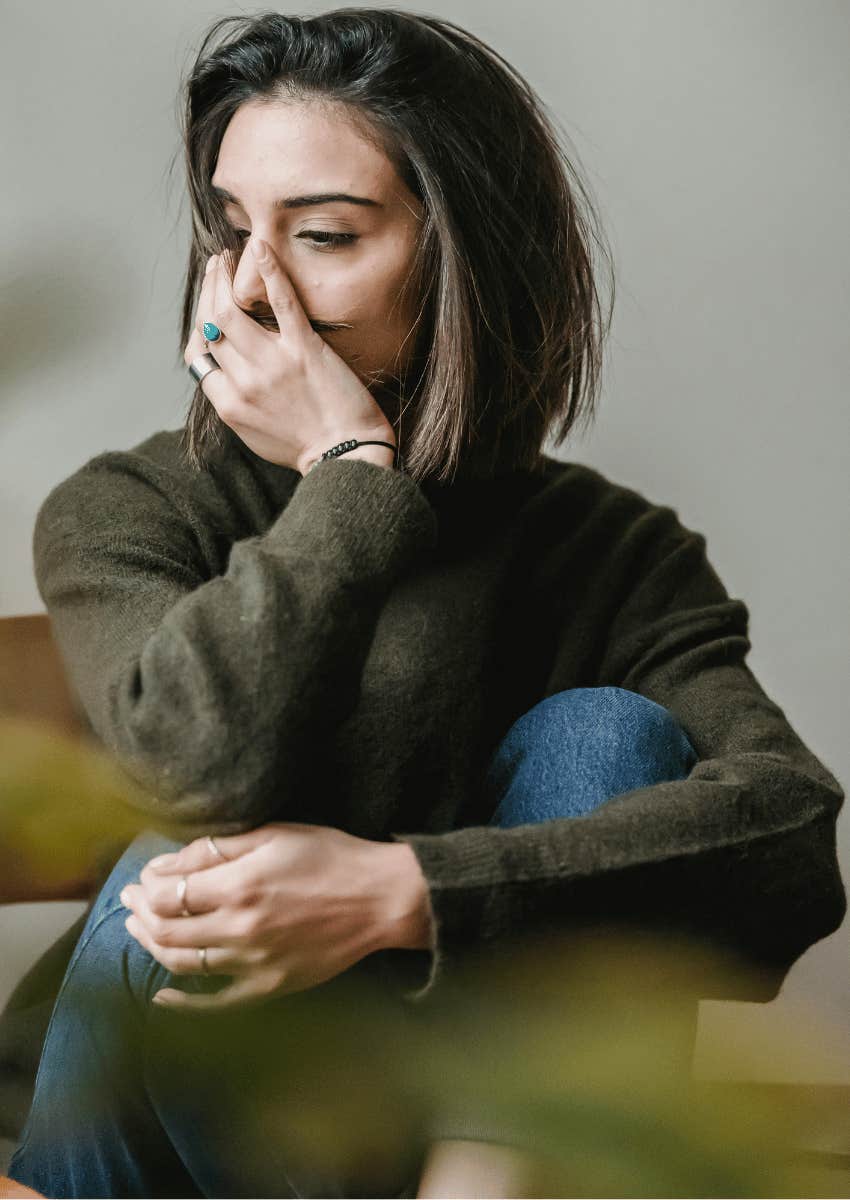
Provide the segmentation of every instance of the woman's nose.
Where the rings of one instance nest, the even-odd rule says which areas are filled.
[[[233,298],[239,306],[252,315],[263,315],[271,312],[264,281],[260,273],[253,254],[247,242],[242,251],[233,280]]]

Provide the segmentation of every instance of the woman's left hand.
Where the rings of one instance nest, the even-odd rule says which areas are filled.
[[[296,823],[271,823],[241,835],[214,838],[225,861],[219,858],[207,838],[195,840],[175,853],[152,859],[142,870],[139,884],[126,885],[120,899],[132,912],[126,922],[128,930],[167,970],[179,975],[204,973],[199,948],[206,947],[207,973],[234,977],[232,982],[214,994],[189,994],[170,987],[154,996],[155,1002],[177,1008],[219,1008],[310,988],[336,975],[373,951],[393,945],[427,945],[427,886],[409,844],[372,842],[330,827]],[[191,916],[181,915],[180,878],[187,878],[183,899]]]

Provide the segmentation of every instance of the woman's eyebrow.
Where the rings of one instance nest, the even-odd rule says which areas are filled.
[[[381,203],[371,198],[351,195],[346,193],[317,193],[306,195],[280,198],[274,202],[273,207],[277,209],[286,209],[337,202],[344,202],[364,206],[384,207]],[[240,201],[228,191],[213,184],[212,189],[214,194],[223,200],[244,207]]]

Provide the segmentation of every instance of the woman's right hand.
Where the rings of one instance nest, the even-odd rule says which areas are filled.
[[[363,382],[311,325],[290,280],[270,245],[252,238],[243,255],[239,270],[256,268],[264,284],[268,302],[280,329],[268,330],[249,317],[236,302],[222,256],[215,256],[208,261],[197,308],[196,326],[183,352],[186,365],[207,351],[202,330],[204,321],[214,321],[224,336],[209,347],[221,369],[208,374],[200,385],[220,417],[257,455],[273,463],[296,469],[303,475],[322,452],[338,442],[352,438],[395,442],[394,430]],[[363,451],[376,451],[388,458],[391,452],[380,447],[368,447]]]

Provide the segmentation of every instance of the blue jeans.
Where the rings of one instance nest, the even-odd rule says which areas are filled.
[[[171,984],[187,990],[208,990],[211,981],[202,976],[174,977],[128,934],[119,894],[152,856],[180,846],[156,833],[145,833],[134,841],[119,860],[95,902],[65,974],[45,1040],[31,1111],[8,1172],[12,1178],[50,1197],[186,1196],[353,1196],[338,1177],[311,1171],[295,1175],[282,1158],[261,1180],[252,1176],[225,1129],[221,1141],[190,1102],[177,1102],[166,1064],[150,1051],[157,1023],[170,1017],[149,1002],[156,991]],[[497,748],[485,775],[487,792],[495,804],[491,824],[506,827],[580,815],[631,789],[686,776],[698,759],[683,730],[667,710],[644,697],[617,687],[570,689],[546,698],[516,720]],[[415,1196],[419,1180],[406,1173],[388,1195]],[[222,1088],[250,1087],[250,1079],[221,1080]],[[283,1020],[294,994],[275,999]],[[194,1018],[209,1021],[209,1013]]]

